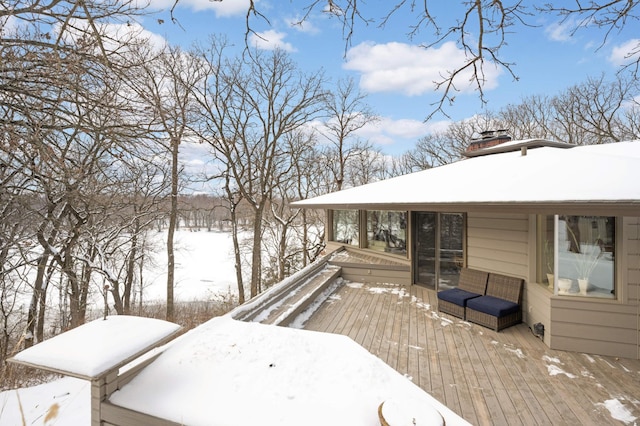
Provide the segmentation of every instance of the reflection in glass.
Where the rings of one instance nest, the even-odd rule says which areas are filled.
[[[589,216],[560,216],[558,222],[558,254],[558,282],[559,294],[606,298],[615,298],[615,217]]]
[[[439,289],[444,289],[458,286],[459,275],[460,271],[463,265],[463,235],[464,219],[462,214],[448,214],[440,214],[439,269]]]
[[[344,243],[351,245],[358,246],[359,244],[359,224],[358,217],[359,213],[358,210],[335,210],[333,213],[333,241]]]
[[[367,211],[367,247],[371,249],[383,251],[398,254],[406,254],[406,240],[407,212],[399,211]]]

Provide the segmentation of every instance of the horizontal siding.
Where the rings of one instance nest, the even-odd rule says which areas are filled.
[[[366,283],[391,283],[399,285],[411,285],[411,280],[410,271],[408,270],[403,271],[379,269],[367,269],[359,267],[354,267],[342,266],[342,273],[341,275],[345,280]]]
[[[640,360],[640,217],[625,218],[623,226],[623,232],[625,240],[626,258],[627,297],[628,304],[636,306],[636,358]]]
[[[137,412],[124,408],[108,403],[103,403],[101,407],[102,417],[104,424],[123,425],[123,426],[134,425],[159,426],[179,426],[182,424],[151,416],[143,413]]]
[[[529,261],[528,251],[529,243],[528,231],[529,224],[527,215],[513,214],[492,214],[471,213],[467,214],[467,265],[472,268],[528,279]]]
[[[640,302],[640,218],[626,218],[623,227],[623,234],[625,238],[626,252],[626,256],[628,291],[627,297],[630,304],[638,305]]]
[[[550,296],[551,292],[543,286],[532,282],[527,285],[527,290],[524,295],[526,300],[524,302],[524,321],[531,326],[537,323],[542,323],[545,327],[544,341],[549,347],[550,343],[550,338],[552,331],[551,327],[550,306]]]
[[[622,305],[615,303],[604,303],[590,302],[586,299],[572,301],[569,297],[561,297],[553,300],[552,305],[555,309],[552,320],[565,323],[574,322],[584,325],[606,325],[604,326],[618,325],[625,328],[635,328],[635,321],[631,318],[637,311],[634,306]]]
[[[554,333],[552,350],[553,349],[600,355],[620,357],[622,358],[637,359],[637,349],[634,344],[614,343],[599,340],[594,340],[586,338],[577,339],[572,337],[555,336]]]

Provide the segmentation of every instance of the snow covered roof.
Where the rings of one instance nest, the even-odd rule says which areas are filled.
[[[379,424],[377,408],[385,401],[401,401],[412,416],[420,414],[427,418],[427,424],[467,425],[468,423],[410,381],[346,336],[238,321],[228,315],[210,320],[173,341],[163,353],[129,382],[110,396],[109,403],[182,424],[197,425],[221,424],[310,425],[345,424],[357,426]]]
[[[107,372],[126,364],[152,348],[172,339],[180,330],[182,326],[169,322],[156,319],[120,315],[92,321],[28,348],[14,356],[10,361],[75,377],[86,379],[98,378]]]
[[[601,145],[579,146],[570,149],[548,146],[527,149],[525,156],[520,151],[499,153],[474,157],[446,165],[292,203],[293,207],[345,209],[425,209],[464,208],[468,211],[481,210],[507,206],[529,211],[575,207],[613,207],[637,212],[640,206],[640,140]],[[511,141],[510,145],[517,146],[524,141]]]

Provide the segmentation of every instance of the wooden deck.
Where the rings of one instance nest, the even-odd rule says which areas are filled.
[[[640,361],[551,350],[523,324],[506,329],[499,333],[438,312],[435,292],[418,286],[404,287],[386,285],[346,283],[325,301],[305,325],[306,329],[347,335],[374,354],[471,423],[478,425],[582,425],[633,424],[640,419]]]

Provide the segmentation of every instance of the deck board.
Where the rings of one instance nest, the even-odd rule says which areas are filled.
[[[433,291],[417,286],[404,287],[385,284],[356,284],[346,283],[309,318],[303,328],[318,331],[346,334],[471,423],[479,425],[575,425],[625,424],[614,418],[605,405],[606,401],[616,399],[622,403],[629,416],[640,420],[640,360],[622,359],[551,350],[523,324],[498,332],[437,312],[437,299]]]

